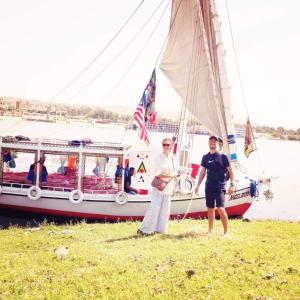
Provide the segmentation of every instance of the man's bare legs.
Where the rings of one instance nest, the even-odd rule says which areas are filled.
[[[208,208],[208,234],[212,233],[214,224],[215,216],[215,209],[213,208]]]
[[[224,208],[225,207],[218,207],[217,209],[220,216],[221,220],[224,230],[224,237],[228,232],[228,217],[226,212]]]

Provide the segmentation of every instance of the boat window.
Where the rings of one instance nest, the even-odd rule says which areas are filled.
[[[2,173],[2,185],[6,186],[17,187],[17,188],[28,187],[32,183],[27,179],[30,166],[34,160],[35,154],[33,153],[16,152],[15,150],[11,149],[2,149],[3,172]]]
[[[115,174],[117,167],[118,162],[118,158],[114,157],[96,156],[86,156],[85,161],[85,166],[83,180],[82,189],[83,187],[83,192],[87,193],[96,194],[112,194],[117,193],[121,189],[121,185],[115,182]]]
[[[42,188],[54,191],[59,191],[68,192],[73,190],[77,188],[77,181],[78,173],[77,168],[78,160],[78,156],[74,155],[52,154],[45,153],[41,156],[46,157],[43,166],[43,170],[44,174],[41,177],[41,184]]]

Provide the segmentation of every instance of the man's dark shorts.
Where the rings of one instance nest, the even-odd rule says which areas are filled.
[[[225,190],[215,190],[205,189],[206,203],[207,208],[224,207],[225,197]]]

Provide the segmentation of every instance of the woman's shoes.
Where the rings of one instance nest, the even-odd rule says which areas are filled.
[[[146,235],[144,232],[139,229],[138,229],[136,235],[137,233],[138,238],[139,237]]]
[[[154,234],[152,233],[153,234],[149,233],[146,233],[139,229],[138,229],[136,234],[137,234],[138,237],[145,236],[150,236]]]

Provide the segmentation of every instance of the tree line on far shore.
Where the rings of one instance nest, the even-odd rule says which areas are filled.
[[[72,118],[81,119],[81,118],[97,120],[101,122],[111,122],[128,123],[132,122],[133,118],[134,108],[131,113],[131,109],[119,108],[115,108],[113,107],[104,109],[96,106],[78,105],[71,105],[60,103],[50,103],[34,100],[22,100],[10,97],[0,97],[0,114],[4,115],[8,112],[14,116],[22,116],[23,113],[28,113],[49,114],[58,116],[63,119]],[[297,130],[287,129],[281,126],[279,127],[271,127],[263,125],[254,125],[253,128],[257,134],[264,134],[276,139],[298,141],[300,141],[300,127]],[[158,122],[165,122],[171,124],[178,124],[178,120],[175,118],[171,118],[164,115],[158,115]],[[246,126],[246,122],[244,123],[239,122],[235,125],[242,128]],[[198,122],[193,122],[194,125],[202,125]],[[24,105],[17,105],[18,102]]]
[[[284,127],[280,127],[274,128],[276,127],[260,126],[256,126],[254,127],[257,133],[266,133],[270,135],[274,138],[285,140],[300,141],[300,128],[296,129],[298,130],[285,129]]]

